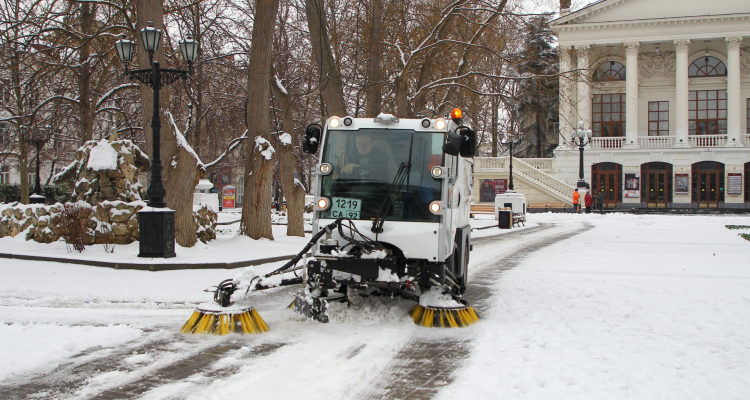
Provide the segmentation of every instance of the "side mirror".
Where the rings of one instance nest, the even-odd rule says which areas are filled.
[[[476,133],[471,129],[467,127],[460,127],[456,130],[459,131],[461,138],[460,155],[465,158],[470,158],[474,157],[476,150]]]
[[[460,154],[462,139],[461,135],[453,131],[449,131],[447,135],[446,141],[442,148],[444,153],[454,156],[458,156]]]
[[[318,149],[321,136],[322,127],[318,124],[310,124],[306,129],[303,140],[302,145],[302,149],[304,153],[312,154],[316,153]]]

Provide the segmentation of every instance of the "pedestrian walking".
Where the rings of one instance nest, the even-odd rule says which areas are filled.
[[[603,191],[599,191],[599,192],[596,197],[596,202],[598,209],[600,212],[600,214],[603,214],[603,202],[604,198]]]
[[[580,195],[577,188],[576,188],[573,194],[573,200],[574,212],[576,213],[580,213],[580,205],[579,198],[580,200]]]

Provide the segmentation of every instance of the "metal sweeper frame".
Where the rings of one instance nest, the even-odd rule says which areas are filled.
[[[315,198],[312,239],[292,260],[271,273],[246,279],[225,280],[213,289],[215,303],[201,304],[182,328],[183,333],[261,333],[270,329],[249,302],[253,291],[288,285],[302,285],[289,308],[320,322],[329,322],[328,303],[332,301],[346,302],[350,296],[399,296],[419,302],[411,312],[415,323],[428,327],[465,327],[479,320],[476,311],[461,297],[467,285],[470,244],[469,206],[472,195],[472,166],[476,143],[475,132],[462,124],[461,109],[453,109],[450,119],[400,119],[388,114],[382,114],[375,118],[330,117],[324,126],[313,124],[306,129],[302,150],[313,155],[323,143],[313,191]],[[313,248],[313,258],[302,265],[297,264]]]

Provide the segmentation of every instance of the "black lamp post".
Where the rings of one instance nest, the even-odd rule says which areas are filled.
[[[508,133],[506,137],[509,148],[509,180],[508,191],[514,192],[513,175],[513,146],[514,138],[512,134]],[[523,133],[520,132],[517,134],[519,142],[522,139]]]
[[[579,125],[579,129],[573,131],[572,142],[579,147],[579,179],[577,183],[577,188],[589,188],[589,186],[584,179],[584,164],[583,160],[584,152],[584,148],[587,144],[591,142],[592,138],[592,131],[589,129],[584,131],[584,122],[580,120]]]
[[[48,139],[49,126],[45,126],[32,135],[32,137],[26,140],[31,143],[34,143],[36,147],[36,174],[34,194],[30,196],[30,204],[44,204],[46,200],[45,196],[42,194],[40,174],[40,161],[41,149]]]
[[[129,71],[128,66],[132,59],[134,47],[134,42],[125,37],[114,44],[121,62],[125,65],[125,72],[132,79],[153,87],[153,110],[151,126],[152,130],[152,150],[153,155],[150,168],[150,182],[147,192],[149,199],[148,208],[139,211],[139,220],[140,248],[139,257],[157,257],[166,258],[175,256],[174,221],[174,211],[167,208],[165,201],[166,191],[162,183],[162,174],[163,168],[160,156],[160,130],[161,126],[159,93],[162,85],[168,85],[179,79],[186,79],[187,75],[192,73],[192,67],[197,52],[198,44],[189,35],[185,41],[179,44],[183,57],[188,62],[189,70],[183,70],[160,68],[159,62],[153,60],[153,55],[157,51],[161,38],[161,30],[155,28],[150,20],[146,28],[141,29],[141,37],[144,48],[148,53],[151,68]]]

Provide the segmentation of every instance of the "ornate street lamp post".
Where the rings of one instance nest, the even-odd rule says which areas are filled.
[[[506,133],[503,139],[504,144],[508,144],[509,150],[509,179],[508,192],[514,192],[513,175],[513,143],[515,139],[519,141],[522,139],[523,133],[519,132],[516,137],[511,133]]]
[[[161,30],[155,28],[150,20],[147,27],[141,30],[142,45],[149,55],[149,61],[152,68],[128,71],[128,66],[132,59],[134,43],[125,36],[115,44],[118,55],[125,68],[125,72],[132,79],[153,87],[153,112],[151,124],[152,132],[152,151],[153,155],[150,168],[150,181],[147,193],[149,198],[148,207],[139,212],[139,220],[140,248],[139,257],[157,257],[166,258],[175,256],[174,221],[174,211],[167,208],[165,201],[166,191],[162,183],[162,174],[163,168],[160,153],[160,130],[161,126],[159,93],[162,85],[168,85],[179,79],[186,79],[187,75],[191,74],[198,46],[191,36],[179,44],[183,58],[188,62],[189,70],[183,70],[160,68],[160,63],[153,60],[153,55],[157,51],[161,38]]]
[[[34,194],[30,196],[30,204],[44,204],[46,200],[45,196],[42,194],[40,174],[40,163],[41,149],[48,139],[48,133],[50,130],[50,126],[45,126],[32,135],[27,141],[34,144],[36,148],[36,173]]]
[[[584,179],[584,148],[587,144],[591,142],[592,138],[592,131],[589,129],[584,131],[584,121],[579,121],[579,130],[574,130],[572,136],[572,142],[579,147],[579,179],[577,183],[577,188],[589,188],[589,186]]]

